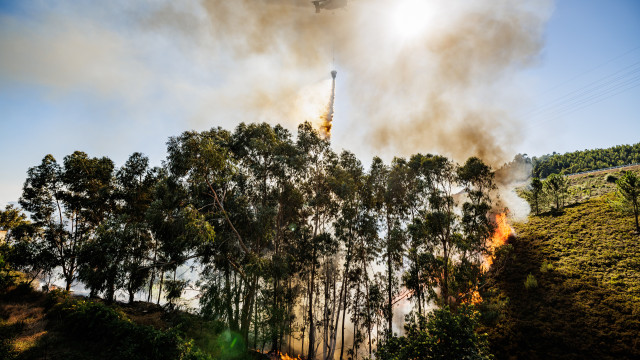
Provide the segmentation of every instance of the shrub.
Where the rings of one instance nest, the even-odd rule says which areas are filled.
[[[608,174],[606,177],[606,181],[609,183],[615,183],[618,179],[615,175],[611,174]]]
[[[540,272],[542,273],[546,273],[553,270],[553,266],[545,261],[541,266],[540,268]],[[535,282],[535,277],[534,280]]]
[[[435,310],[425,318],[421,317],[419,321],[420,327],[414,320],[405,326],[406,335],[399,337],[394,336],[386,342],[381,343],[376,352],[376,359],[383,360],[428,359],[467,359],[486,360],[494,358],[489,352],[486,334],[478,334],[475,330],[478,325],[477,319],[478,313],[463,305],[456,314],[447,307]]]
[[[530,290],[530,289],[537,288],[538,286],[537,280],[535,278],[531,273],[529,273],[524,283],[525,289]]]
[[[187,359],[191,360],[212,359],[194,346],[192,340],[186,341],[177,330],[173,329],[163,332],[148,326],[137,325],[127,318],[123,313],[98,302],[68,298],[52,307],[47,316],[56,326],[80,340],[97,341],[103,342],[113,354],[114,358],[138,360],[151,359],[159,360],[164,359]]]

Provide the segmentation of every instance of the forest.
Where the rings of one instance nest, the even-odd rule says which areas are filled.
[[[174,309],[182,306],[179,300],[187,286],[200,291],[197,313],[205,320],[218,322],[238,338],[245,348],[296,354],[308,359],[352,359],[367,358],[390,359],[411,348],[411,341],[397,335],[403,323],[393,325],[402,302],[411,304],[406,319],[415,333],[429,337],[432,345],[417,351],[443,352],[462,351],[479,358],[488,358],[486,338],[474,332],[477,313],[467,306],[477,300],[486,261],[492,251],[487,242],[496,227],[492,214],[493,170],[474,156],[461,165],[441,156],[417,154],[385,163],[376,156],[367,170],[352,152],[334,153],[329,144],[308,122],[299,126],[295,137],[283,127],[264,124],[240,124],[233,132],[218,128],[200,132],[186,132],[167,141],[167,159],[160,168],[151,168],[147,157],[136,152],[118,169],[108,157],[95,158],[78,151],[65,157],[60,164],[51,154],[28,170],[19,204],[31,217],[10,206],[3,214],[11,230],[4,250],[5,264],[25,273],[29,281],[60,276],[67,291],[79,283],[89,291],[89,297],[112,303],[121,292],[133,303],[136,297]],[[190,267],[198,274],[195,282],[177,276],[178,268]],[[447,342],[424,330],[433,326],[453,337]]]
[[[49,154],[28,170],[19,204],[0,211],[0,228],[7,236],[0,244],[0,351],[8,359],[37,359],[49,356],[51,343],[77,352],[52,353],[51,358],[122,359],[433,359],[584,358],[596,353],[600,358],[633,358],[640,353],[640,343],[633,343],[640,285],[637,275],[640,187],[637,170],[568,178],[559,174],[530,179],[517,193],[529,202],[532,214],[527,222],[513,224],[517,237],[506,220],[506,209],[498,208],[496,183],[528,167],[527,156],[520,155],[497,171],[473,156],[460,165],[442,155],[418,154],[386,162],[374,156],[367,169],[351,151],[333,152],[328,141],[307,122],[299,126],[295,135],[280,126],[242,123],[232,132],[221,128],[186,132],[167,140],[167,157],[160,167],[151,167],[145,155],[136,152],[119,168],[108,157],[92,157],[78,150],[59,161]],[[12,345],[20,332],[33,335],[50,333],[39,340],[25,340],[28,345]],[[577,317],[590,330],[580,335],[569,326]],[[196,291],[197,304],[185,301],[185,293]],[[63,289],[53,290],[51,280],[63,282]],[[73,289],[86,289],[86,296],[73,296]],[[38,282],[46,294],[32,289]],[[89,348],[104,349],[94,354]]]
[[[620,145],[605,149],[595,149],[571,152],[563,154],[559,154],[555,153],[531,158],[533,169],[532,173],[533,177],[545,178],[551,174],[572,174],[587,171],[623,165],[634,164],[640,163],[640,143],[630,145]]]

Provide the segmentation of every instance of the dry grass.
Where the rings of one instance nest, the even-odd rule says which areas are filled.
[[[29,300],[21,299],[13,301],[2,301],[0,304],[0,325],[4,330],[5,336],[8,337],[9,344],[15,352],[20,353],[35,347],[38,343],[47,333],[46,327],[47,321],[44,316],[45,313],[43,304],[44,296],[37,296]]]

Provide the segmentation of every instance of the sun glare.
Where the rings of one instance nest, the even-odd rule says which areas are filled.
[[[433,15],[429,0],[399,0],[392,14],[392,27],[397,36],[405,40],[409,40],[424,34]]]

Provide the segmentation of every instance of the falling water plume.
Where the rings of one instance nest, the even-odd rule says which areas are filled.
[[[330,140],[331,135],[332,123],[334,111],[335,89],[335,82],[337,71],[331,71],[332,81],[332,87],[329,104],[327,106],[325,113],[321,116],[322,122],[320,128],[320,132],[323,137]]]

